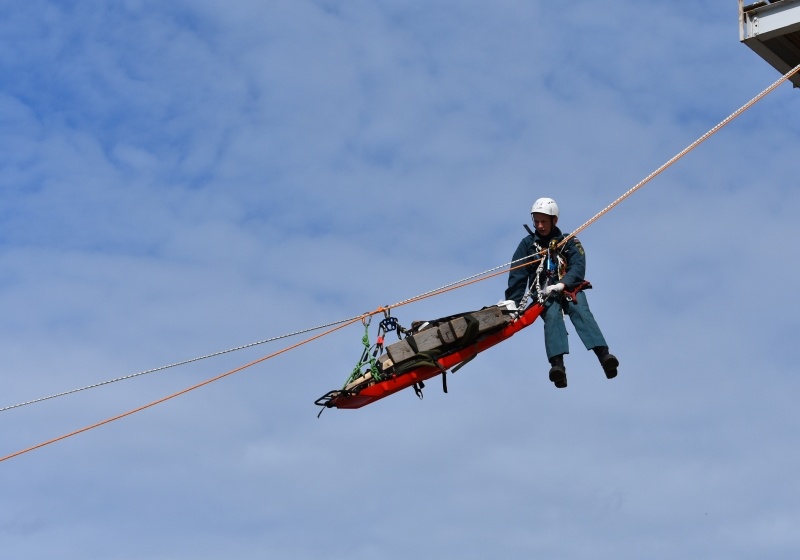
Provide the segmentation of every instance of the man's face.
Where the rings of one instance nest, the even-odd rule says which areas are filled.
[[[539,235],[546,238],[551,232],[555,223],[556,217],[541,213],[533,213],[532,217],[534,228]]]

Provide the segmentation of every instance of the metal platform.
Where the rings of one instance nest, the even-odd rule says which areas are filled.
[[[784,74],[800,64],[800,0],[782,0],[760,1],[745,5],[744,0],[739,0],[740,41],[744,43],[781,73]],[[800,87],[800,72],[790,79],[795,87]]]

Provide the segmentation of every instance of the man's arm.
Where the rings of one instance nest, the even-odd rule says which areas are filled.
[[[525,263],[523,261],[512,263],[512,270],[510,270],[508,280],[508,287],[505,292],[505,300],[512,300],[519,306],[528,285],[529,266],[519,266]],[[528,238],[524,238],[519,244],[511,260],[516,261],[530,255],[529,244],[525,242]]]
[[[585,273],[586,267],[585,252],[579,240],[575,236],[567,243],[566,252],[567,269],[561,281],[569,289],[573,288],[585,280]]]

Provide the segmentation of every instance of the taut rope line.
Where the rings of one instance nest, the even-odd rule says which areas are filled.
[[[338,325],[331,329],[271,354],[137,408],[0,458],[1,462],[115,421],[187,393],[320,338],[365,318],[384,312],[389,309],[401,306],[459,288],[505,273],[505,266],[516,265],[512,268],[518,268],[530,265],[530,255],[439,288],[356,317],[293,333],[219,352],[104,382],[3,408],[0,412],[33,403],[149,373],[193,362],[297,334],[331,326]],[[726,125],[800,70],[799,64],[752,99],[630,189],[566,237],[560,244],[563,244],[597,220]],[[528,261],[518,265],[519,261]]]
[[[752,99],[680,152],[634,186],[586,222],[563,239],[559,245],[563,245],[573,237],[586,228],[657,176],[714,134],[748,109],[800,70],[800,65],[797,65]]]
[[[38,444],[0,458],[0,462],[4,461],[68,438],[126,417],[197,389],[284,353],[315,340],[358,321],[362,317],[358,317],[319,334],[287,347],[283,349],[211,378],[152,402],[107,419]]]

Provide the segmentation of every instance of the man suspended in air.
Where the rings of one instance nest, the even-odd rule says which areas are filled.
[[[618,359],[612,354],[588,305],[584,289],[591,286],[584,278],[586,265],[584,249],[576,237],[570,238],[566,243],[562,243],[566,237],[557,226],[559,210],[555,200],[548,198],[539,198],[532,206],[531,213],[534,229],[529,235],[522,239],[513,256],[514,263],[510,272],[505,297],[519,305],[528,290],[531,296],[544,305],[543,319],[544,323],[545,348],[550,365],[549,378],[557,388],[564,388],[568,385],[563,357],[569,352],[567,333],[563,315],[567,314],[586,349],[594,351],[607,378],[612,379],[617,375]],[[516,268],[528,256],[534,257],[530,265]]]

